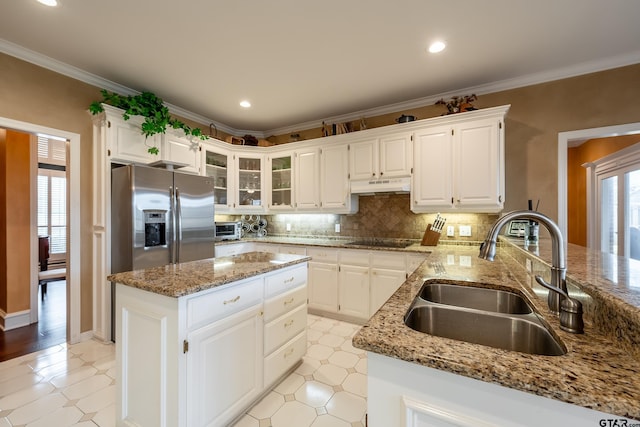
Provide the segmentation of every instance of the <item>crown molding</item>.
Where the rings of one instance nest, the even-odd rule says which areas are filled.
[[[373,117],[431,105],[441,98],[446,98],[464,93],[486,94],[558,80],[640,63],[640,50],[634,52],[582,63],[570,66],[499,81],[477,86],[469,87],[425,97],[344,114],[263,131],[236,129],[185,109],[168,103],[164,103],[173,114],[206,126],[213,124],[217,129],[233,135],[241,135],[250,134],[260,138],[264,138],[270,135],[281,135],[321,127],[323,122],[334,123],[346,122],[368,117]],[[91,85],[124,95],[134,95],[140,92],[28,49],[0,38],[0,52],[1,52]]]
[[[83,82],[93,86],[123,95],[138,95],[140,92],[125,86],[99,76],[80,69],[47,56],[28,49],[4,39],[0,39],[0,52],[66,76]],[[208,126],[213,123],[217,129],[230,134],[235,134],[239,131],[235,129],[206,117],[184,109],[184,108],[165,102],[171,113],[200,124]]]
[[[268,135],[281,135],[294,132],[321,127],[323,122],[328,123],[337,123],[353,121],[368,117],[373,117],[431,105],[441,98],[448,98],[465,93],[474,93],[478,95],[493,93],[578,76],[640,63],[640,50],[630,53],[582,63],[570,66],[522,76],[515,78],[459,89],[425,97],[359,111],[342,115],[333,116],[318,120],[311,121],[265,131]]]

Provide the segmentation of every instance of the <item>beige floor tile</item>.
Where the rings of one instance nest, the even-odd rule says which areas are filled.
[[[58,388],[63,388],[67,387],[91,377],[95,375],[97,371],[94,367],[90,366],[81,365],[80,367],[70,372],[59,375],[51,379],[51,383]]]
[[[367,359],[365,358],[360,358],[358,362],[355,367],[356,371],[358,372],[366,375],[367,373]]]
[[[342,383],[348,374],[345,368],[330,364],[326,364],[319,367],[313,374],[314,379],[323,383],[333,386],[342,384]]]
[[[273,389],[283,395],[292,394],[296,392],[305,382],[304,377],[301,375],[296,373],[292,373]]]
[[[330,363],[344,368],[354,368],[359,361],[359,357],[351,353],[343,351],[335,351],[328,359]]]
[[[67,398],[71,400],[80,399],[107,387],[111,384],[112,380],[111,378],[105,375],[95,375],[63,389],[62,392]]]
[[[54,386],[48,383],[38,383],[33,386],[7,396],[0,398],[0,411],[15,409],[25,405],[42,397],[50,393],[54,390]]]
[[[248,415],[246,415],[240,419],[233,427],[259,427],[259,421],[256,419]]]
[[[309,427],[317,416],[315,410],[309,406],[297,401],[292,401],[284,404],[271,418],[272,427]]]
[[[116,412],[115,405],[111,405],[99,411],[92,419],[95,424],[100,427],[115,427],[115,416]]]
[[[23,374],[19,376],[6,381],[0,382],[0,397],[3,397],[31,387],[39,383],[43,378],[34,373],[29,373],[27,374]]]
[[[295,394],[295,399],[311,407],[316,408],[325,406],[334,394],[334,391],[332,387],[316,381],[307,381],[298,390]]]
[[[59,427],[64,427],[73,425],[79,421],[82,418],[83,414],[77,407],[73,406],[60,408],[45,417],[40,418],[31,423],[27,424],[27,427],[50,427],[54,426]]]
[[[344,391],[335,394],[327,404],[327,409],[330,414],[348,422],[356,422],[361,420],[366,411],[366,399]]]
[[[305,356],[304,355],[302,364],[295,370],[295,374],[296,373],[303,376],[307,375],[311,375],[322,365],[318,360]]]
[[[342,386],[344,390],[352,393],[364,398],[366,398],[367,394],[367,376],[359,373],[354,373],[348,375],[346,379],[343,381]]]
[[[79,399],[76,406],[85,413],[97,412],[106,407],[115,404],[115,399],[116,389],[115,385],[110,385],[95,392],[85,397]]]
[[[29,423],[48,416],[57,410],[61,408],[67,403],[67,399],[60,393],[52,393],[28,404],[15,409],[8,417],[13,425],[21,425]]]
[[[334,348],[319,344],[311,345],[307,350],[306,356],[318,360],[326,360],[335,351],[332,349]]]
[[[270,392],[259,402],[249,410],[248,414],[259,420],[270,417],[278,411],[285,403],[284,398],[282,395],[276,392]]]
[[[328,414],[326,415],[317,416],[316,420],[312,423],[311,427],[351,427],[351,423],[345,421]]]

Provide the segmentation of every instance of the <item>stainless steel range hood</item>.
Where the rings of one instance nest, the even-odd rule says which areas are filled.
[[[351,194],[364,194],[387,193],[408,193],[410,190],[410,185],[411,177],[402,177],[400,178],[389,178],[369,180],[365,180],[351,181]]]

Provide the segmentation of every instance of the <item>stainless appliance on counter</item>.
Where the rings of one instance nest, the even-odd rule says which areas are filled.
[[[214,257],[215,228],[214,221],[214,184],[211,178],[140,165],[128,165],[112,169],[111,227],[111,272],[116,273]],[[114,339],[114,325],[115,315],[112,308],[112,339]],[[115,286],[112,286],[112,307],[115,307]]]
[[[238,221],[233,222],[215,222],[215,241],[235,240],[239,240],[242,236],[242,222]]]

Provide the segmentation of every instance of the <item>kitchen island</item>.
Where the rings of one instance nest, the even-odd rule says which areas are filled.
[[[522,249],[504,240],[494,263],[478,259],[478,248],[441,245],[432,249],[430,256],[408,279],[354,337],[353,345],[368,352],[368,426],[422,426],[445,421],[454,425],[536,426],[541,425],[631,425],[635,423],[622,418],[640,419],[640,354],[637,343],[640,337],[639,276],[631,273],[639,262],[590,253],[585,248],[570,247],[568,261],[569,293],[583,302],[585,309],[585,333],[581,335],[567,333],[559,328],[558,319],[546,306],[546,291],[537,285],[525,264],[536,274],[548,275],[548,266],[537,262],[539,256],[546,257],[548,250],[542,240],[532,261]],[[477,282],[493,288],[512,289],[525,295],[539,315],[566,348],[566,354],[559,356],[532,355],[434,336],[413,330],[404,324],[404,316],[425,281],[430,278],[466,283]]]
[[[165,426],[187,426],[228,425],[254,403],[273,385],[296,367],[306,350],[307,256],[252,252],[235,256],[209,259],[110,275],[107,279],[116,283],[116,366],[117,372],[116,425]]]

